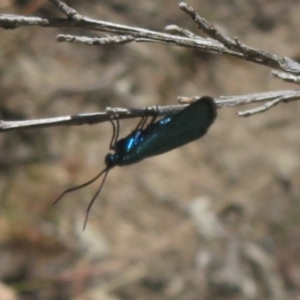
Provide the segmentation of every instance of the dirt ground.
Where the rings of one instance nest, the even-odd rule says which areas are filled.
[[[111,170],[102,192],[93,207],[86,230],[82,230],[86,208],[100,182],[68,195],[53,207],[52,202],[64,189],[88,180],[104,168],[104,158],[108,150],[112,129],[109,123],[90,126],[63,127],[2,133],[0,139],[0,299],[111,300],[137,299],[141,300],[254,299],[300,299],[300,149],[299,120],[300,103],[295,102],[279,106],[265,113],[248,118],[238,118],[236,108],[220,109],[215,123],[204,138],[174,151],[131,166]],[[209,95],[213,96],[232,95],[297,88],[270,77],[270,69],[219,55],[212,55],[188,49],[145,43],[96,47],[55,42],[58,32],[92,36],[100,33],[66,29],[62,30],[33,27],[24,27],[16,30],[0,30],[0,112],[4,120],[21,120],[102,111],[107,107],[138,107],[176,104],[177,96]],[[231,37],[236,36],[249,45],[280,55],[300,60],[299,10],[300,2],[289,0],[250,1],[190,0],[190,4],[203,16]],[[97,19],[162,31],[165,25],[176,24],[199,33],[189,17],[179,10],[177,1],[73,0],[72,5],[81,13]],[[6,0],[0,2],[0,12],[51,17],[60,15],[50,2],[35,0]],[[137,125],[138,119],[121,122],[122,137],[126,135]]]

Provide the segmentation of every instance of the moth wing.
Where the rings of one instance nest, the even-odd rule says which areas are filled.
[[[216,117],[217,113],[216,105],[214,101],[211,97],[206,96],[195,101],[176,115],[172,117],[171,121],[164,126],[155,128],[150,134],[146,136],[142,143],[136,146],[133,150],[135,157],[139,160],[149,157],[159,155],[177,148],[202,137],[214,121]]]

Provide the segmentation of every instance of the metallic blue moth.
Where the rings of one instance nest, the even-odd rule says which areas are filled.
[[[190,104],[177,114],[173,115],[168,115],[155,122],[156,116],[151,120],[150,124],[146,125],[148,116],[143,117],[135,129],[127,136],[118,140],[119,130],[119,123],[116,119],[116,126],[111,120],[113,127],[113,136],[110,144],[110,148],[115,153],[108,153],[105,158],[106,168],[99,173],[96,177],[83,184],[71,188],[66,190],[55,200],[54,205],[67,193],[80,189],[92,183],[104,174],[104,176],[99,188],[91,200],[87,209],[84,225],[85,229],[90,210],[94,202],[100,193],[110,169],[116,166],[124,166],[136,163],[146,158],[159,155],[175,149],[200,138],[207,133],[208,130],[215,120],[217,115],[217,107],[214,99],[208,96],[204,96]]]

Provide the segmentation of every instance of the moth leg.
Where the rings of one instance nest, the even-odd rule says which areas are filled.
[[[109,121],[111,122],[113,128],[113,132],[112,137],[110,143],[109,149],[111,150],[115,150],[115,146],[119,138],[120,125],[119,122],[118,116],[114,109],[110,109],[109,112],[110,110],[111,117]]]

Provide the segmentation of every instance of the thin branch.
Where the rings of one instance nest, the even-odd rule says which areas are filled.
[[[188,38],[204,40],[206,40],[206,39],[197,35],[186,29],[180,27],[176,25],[167,25],[164,29],[169,32],[173,34],[178,34]]]
[[[179,46],[192,48],[207,52],[227,55],[255,63],[260,64],[279,70],[296,74],[300,74],[300,65],[296,62],[288,58],[275,55],[244,45],[237,39],[233,40],[219,32],[215,27],[202,17],[196,13],[194,9],[185,2],[181,2],[179,6],[184,12],[191,16],[199,28],[201,28],[210,38],[204,38],[183,30],[178,34],[179,27],[176,34],[171,34],[149,30],[142,28],[129,26],[103,21],[93,19],[83,16],[60,0],[48,0],[52,3],[63,13],[67,16],[67,18],[45,19],[37,17],[29,17],[4,14],[0,16],[0,27],[7,29],[14,29],[23,26],[34,26],[68,28],[76,28],[99,31],[121,35],[121,41],[124,36],[128,37],[127,42],[156,42]],[[82,42],[89,45],[92,45],[82,37],[72,36],[65,36],[60,34],[57,41],[74,42]],[[107,43],[114,43],[117,39],[111,38]],[[93,44],[102,44],[96,42]]]
[[[21,121],[10,121],[0,120],[0,132],[13,131],[13,130],[28,129],[44,128],[56,126],[71,126],[82,125],[86,124],[91,125],[108,121],[112,119],[125,119],[141,117],[145,115],[147,108],[135,109],[115,108],[111,108],[107,107],[106,112],[90,113],[85,113],[74,115],[40,119],[36,119]],[[175,106],[163,106],[165,107],[158,106],[157,111],[158,115],[174,114],[178,112],[183,109],[184,105],[179,105]]]
[[[247,117],[252,116],[256,114],[264,112],[282,102],[286,103],[293,101],[300,100],[300,90],[286,90],[284,91],[280,91],[259,93],[237,96],[231,96],[227,97],[223,96],[216,100],[218,108],[230,107],[255,103],[266,102],[266,103],[253,109],[238,112],[238,115],[242,117]],[[180,96],[182,97],[178,97],[179,102],[183,104],[190,103],[198,99],[198,96],[194,97],[184,97]]]
[[[276,99],[268,102],[264,104],[263,105],[256,108],[244,111],[238,113],[239,116],[247,117],[256,114],[264,112],[277,105],[285,100],[285,97],[280,97]]]
[[[71,20],[73,20],[76,22],[80,21],[82,17],[76,10],[70,7],[65,3],[59,0],[48,0],[51,2],[64,14]]]
[[[273,68],[280,69],[290,72],[294,72],[300,75],[300,65],[295,62],[298,66],[295,65],[293,71],[290,66],[285,65],[286,58],[282,57],[281,58],[276,55],[260,50],[256,48],[250,47],[242,43],[236,38],[233,40],[221,33],[216,27],[211,24],[204,18],[199,15],[191,6],[184,2],[180,2],[179,6],[181,10],[188,14],[202,31],[215,40],[219,42],[229,49],[243,54],[243,58],[249,61],[259,63]]]
[[[67,42],[80,43],[88,45],[93,45],[91,46],[97,45],[118,44],[123,44],[131,42],[135,40],[136,40],[133,36],[127,35],[110,36],[101,38],[90,38],[85,36],[81,36],[65,35],[62,34],[57,36],[57,41],[60,42]]]
[[[300,96],[300,90],[280,90],[282,91],[277,91],[258,93],[249,94],[245,95],[227,96],[222,96],[215,100],[217,104],[218,108],[222,108],[229,107],[244,105],[269,101],[276,99],[276,98],[286,96],[288,101],[290,98],[290,101],[298,100]],[[183,104],[187,104],[197,100],[200,96],[191,97],[179,96],[178,99],[179,103]]]
[[[119,119],[124,119],[135,118],[144,116],[149,107],[147,108],[134,109],[116,108],[107,108],[106,112],[90,113],[86,113],[74,115],[58,117],[20,121],[10,121],[0,120],[0,132],[4,132],[16,130],[27,129],[47,128],[57,126],[72,126],[88,124],[89,125],[105,122],[115,118]],[[252,115],[259,112],[262,112],[274,106],[280,102],[285,102],[300,100],[300,91],[294,90],[284,90],[282,91],[258,93],[246,95],[226,97],[221,97],[215,100],[218,108],[222,108],[255,103],[268,102],[260,107],[255,109],[242,112],[239,112],[239,115],[244,117]],[[158,106],[156,110],[159,116],[169,115],[177,113],[187,105],[176,105],[174,106]],[[202,96],[197,96],[193,97],[179,97],[179,102],[187,104],[199,99]],[[273,105],[269,105],[272,101]]]
[[[234,42],[229,38],[222,34],[221,33],[218,29],[209,23],[206,19],[202,17],[198,14],[196,12],[190,5],[184,2],[180,2],[182,3],[179,3],[179,8],[184,12],[188,14],[200,29],[209,36],[218,41],[222,44],[227,48],[229,49],[236,50],[236,46]]]
[[[287,82],[297,84],[299,85],[300,83],[300,76],[292,75],[294,74],[290,74],[283,72],[281,72],[274,70],[271,73],[271,74],[273,77],[281,79]]]

